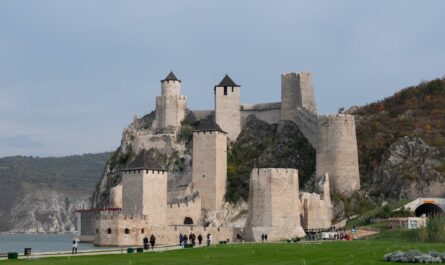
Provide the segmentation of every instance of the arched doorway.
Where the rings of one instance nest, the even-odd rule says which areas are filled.
[[[193,219],[189,217],[185,217],[184,222],[184,224],[188,225],[192,225],[193,223]]]
[[[416,208],[415,213],[417,217],[419,217],[424,214],[426,214],[426,216],[432,216],[443,213],[443,210],[438,206],[434,204],[430,203],[424,203]]]

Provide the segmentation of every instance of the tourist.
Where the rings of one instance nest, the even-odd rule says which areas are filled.
[[[203,239],[203,238],[201,234],[199,234],[197,238],[198,240],[199,245],[200,247]]]
[[[268,236],[266,233],[264,236],[265,241],[267,242]]]
[[[207,234],[207,246],[210,246],[212,242],[212,236],[209,232],[209,234]]]
[[[188,243],[188,236],[185,234],[184,233],[183,239],[184,247],[187,247]]]
[[[143,243],[144,249],[146,252],[149,250],[149,240],[146,235],[143,239]]]
[[[150,242],[152,249],[153,250],[154,250],[155,240],[156,242],[156,237],[152,234],[150,237]]]
[[[77,254],[78,244],[78,243],[77,239],[73,239],[72,246],[72,254]]]
[[[195,246],[195,243],[196,237],[194,233],[193,232],[190,236],[190,238],[192,246]]]
[[[264,243],[265,237],[265,235],[263,233],[261,236],[262,243]]]
[[[181,232],[179,235],[179,242],[180,246],[183,246],[183,236]]]

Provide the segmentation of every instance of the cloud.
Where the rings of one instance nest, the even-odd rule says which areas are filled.
[[[12,136],[0,137],[0,145],[3,145],[7,147],[22,148],[27,148],[31,147],[32,148],[39,147],[43,146],[43,143],[37,139],[36,140],[37,135],[35,134],[17,134]]]

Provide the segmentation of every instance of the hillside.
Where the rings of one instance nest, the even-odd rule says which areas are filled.
[[[369,192],[370,196],[394,199],[400,199],[413,198],[419,196],[439,196],[445,194],[445,79],[437,79],[428,82],[424,82],[416,86],[406,88],[383,100],[361,107],[352,109],[348,112],[356,117],[356,126],[359,154],[360,172],[363,189]]]
[[[59,157],[51,157],[47,158],[16,156],[0,158],[0,192],[1,196],[0,205],[0,231],[32,232],[36,231],[59,232],[73,229],[74,212],[75,208],[83,204],[88,207],[90,197],[108,159],[112,153],[101,153]]]

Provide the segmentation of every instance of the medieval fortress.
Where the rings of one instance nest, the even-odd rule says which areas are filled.
[[[215,110],[189,111],[186,106],[186,97],[180,94],[181,81],[171,72],[161,83],[161,95],[156,98],[155,118],[150,128],[135,131],[132,125],[124,131],[121,147],[122,152],[139,154],[144,150],[156,149],[167,156],[173,152],[183,152],[186,147],[178,141],[178,132],[188,112],[192,113],[197,120],[209,118],[212,122],[194,131],[192,157],[183,157],[192,161],[192,171],[181,175],[157,168],[151,168],[144,163],[122,170],[122,182],[110,190],[109,209],[79,210],[78,229],[82,239],[93,241],[98,245],[122,246],[129,245],[140,245],[145,236],[154,234],[160,244],[176,244],[179,233],[212,234],[215,242],[222,240],[235,240],[238,233],[249,241],[259,241],[262,234],[267,233],[270,240],[280,240],[304,236],[306,231],[312,229],[325,229],[331,227],[332,209],[330,190],[349,195],[360,188],[357,147],[354,117],[346,114],[318,115],[313,89],[311,72],[281,74],[281,102],[260,104],[240,104],[241,87],[227,75],[214,88]],[[227,182],[227,154],[230,143],[236,141],[248,117],[253,116],[270,124],[277,124],[286,120],[294,122],[316,151],[316,176],[318,193],[299,192],[298,169],[286,168],[254,168],[251,173],[247,220],[237,224],[227,224],[217,216],[228,216],[231,208],[224,200]],[[208,216],[215,216],[214,220],[209,220]]]

